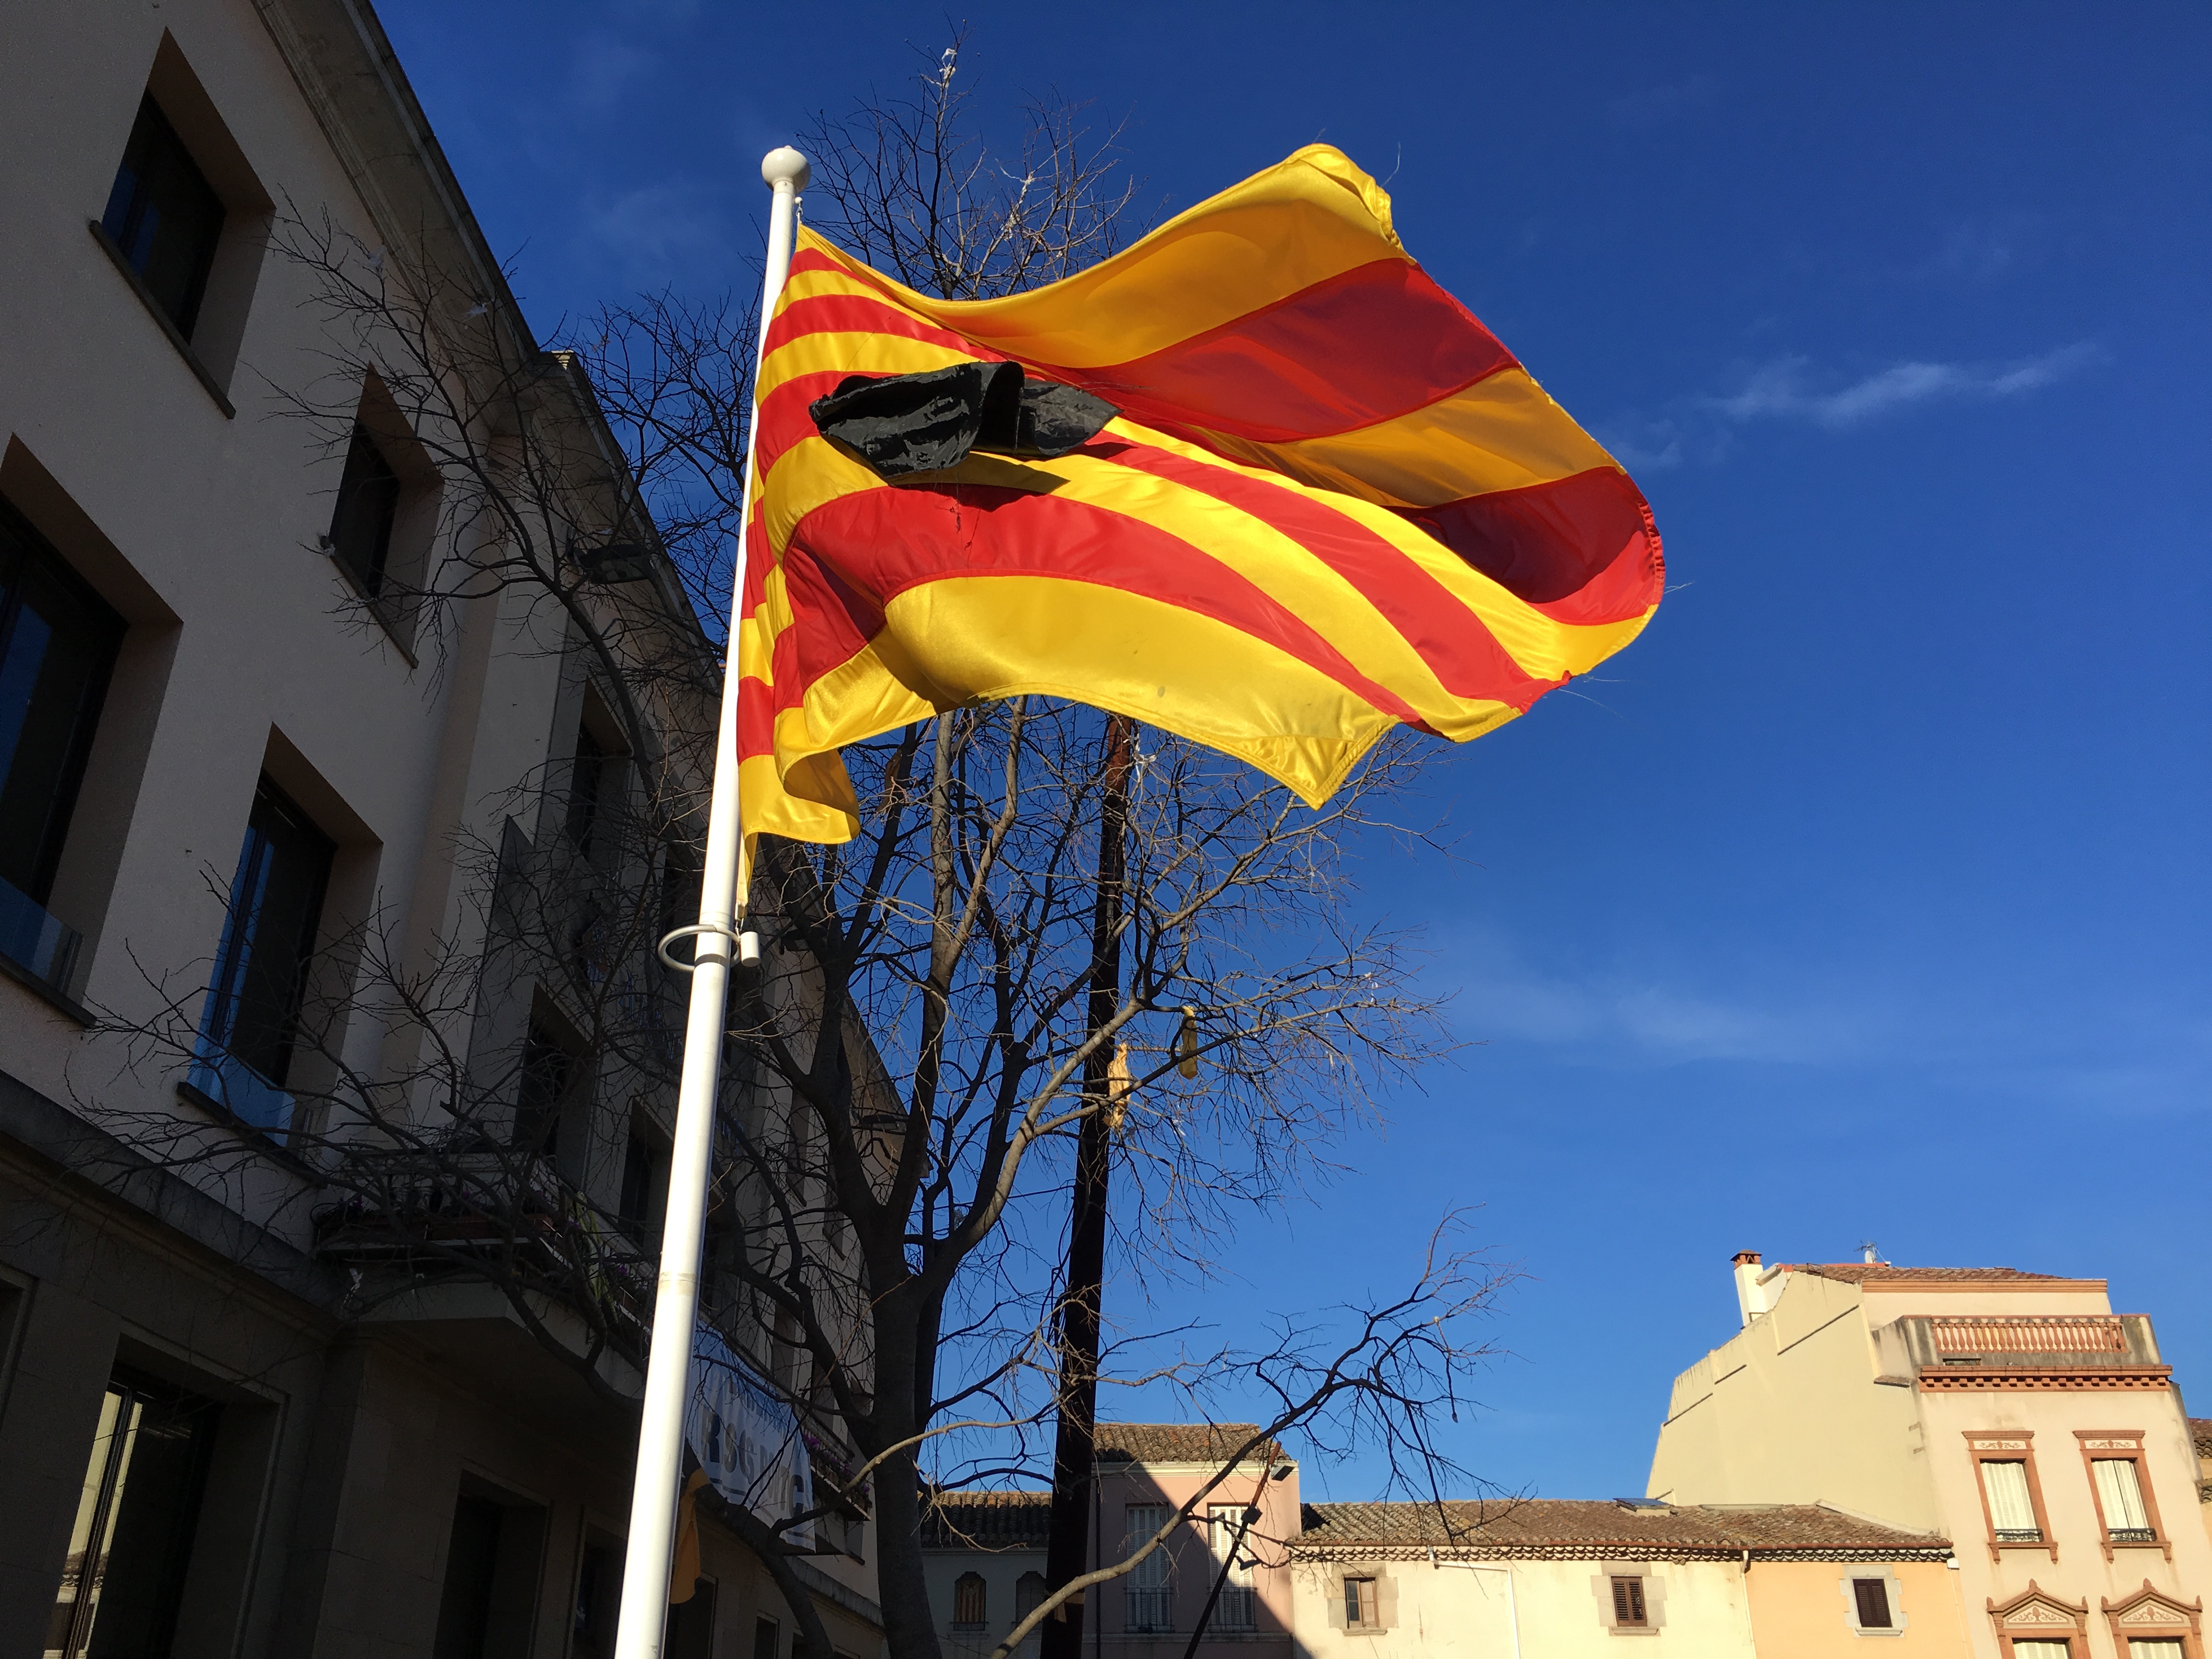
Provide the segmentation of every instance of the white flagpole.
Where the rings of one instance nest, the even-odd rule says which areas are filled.
[[[748,963],[757,959],[757,939],[735,933],[744,899],[735,890],[741,834],[737,742],[741,615],[746,566],[745,537],[753,493],[755,441],[749,435],[698,926],[690,930],[696,945],[653,1321],[635,1469],[615,1659],[659,1659],[663,1648],[697,1305],[706,1194],[709,1175],[732,945]],[[755,382],[766,331],[786,278],[793,247],[798,194],[810,179],[809,164],[797,149],[782,146],[764,157],[761,175],[773,191]]]

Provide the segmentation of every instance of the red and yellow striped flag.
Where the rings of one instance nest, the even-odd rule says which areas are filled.
[[[1404,252],[1381,186],[1333,148],[1315,145],[1182,215],[1113,258],[1051,286],[990,301],[945,302],[908,289],[804,231],[767,335],[757,392],[756,489],[738,640],[742,815],[746,832],[838,842],[857,828],[839,747],[969,701],[1040,692],[1118,711],[1240,757],[1319,805],[1380,734],[1400,722],[1457,741],[1487,732],[1632,641],[1662,592],[1662,548],[1644,497],[1622,469],[1547,396],[1499,341]],[[972,453],[956,466],[886,478],[854,449],[823,435],[809,407],[851,380],[1001,362],[1102,398],[1120,411],[1093,438],[1053,459]]]

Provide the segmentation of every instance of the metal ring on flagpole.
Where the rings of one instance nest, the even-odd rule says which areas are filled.
[[[757,966],[760,957],[759,937],[756,931],[747,930],[741,933],[714,924],[698,924],[672,930],[659,941],[657,951],[660,960],[672,969],[686,974],[694,972],[696,963],[678,961],[668,954],[668,947],[672,942],[684,938],[712,935],[732,939],[737,942],[738,963],[744,966]]]

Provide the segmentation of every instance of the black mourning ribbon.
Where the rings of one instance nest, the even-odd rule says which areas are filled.
[[[1064,455],[1094,437],[1119,411],[1114,405],[1073,386],[1026,379],[1018,363],[968,362],[931,372],[891,377],[849,376],[830,395],[811,402],[809,411],[821,434],[854,448],[885,477],[957,466],[973,451],[1027,459]]]

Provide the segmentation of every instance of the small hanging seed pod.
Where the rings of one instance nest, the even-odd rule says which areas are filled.
[[[1187,1006],[1182,1008],[1182,1018],[1176,1042],[1179,1075],[1187,1079],[1195,1079],[1199,1074],[1198,1038],[1194,1008]]]
[[[1133,1086],[1133,1079],[1128,1065],[1127,1044],[1119,1044],[1115,1048],[1109,1066],[1105,1107],[1103,1115],[1104,1126],[1109,1133],[1118,1133],[1126,1116]]]

